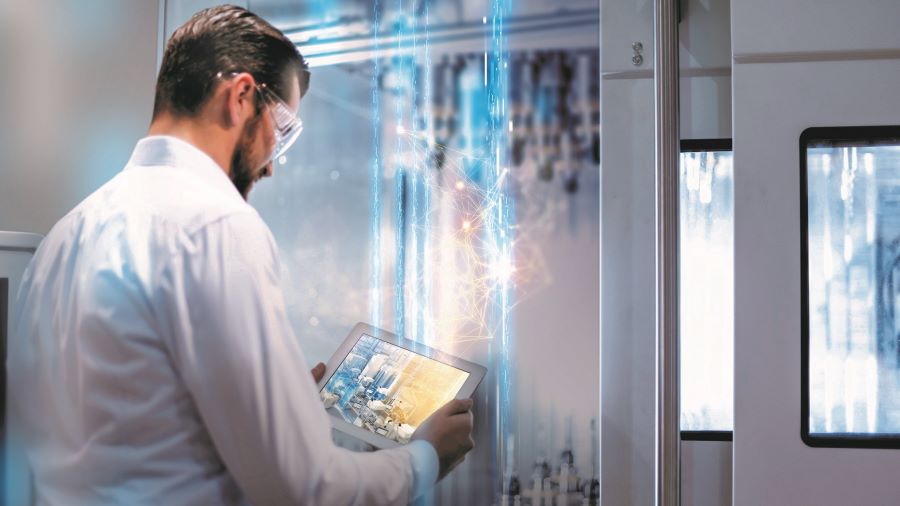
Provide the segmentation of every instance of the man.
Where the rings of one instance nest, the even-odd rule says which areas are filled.
[[[246,198],[256,180],[273,174],[272,159],[288,147],[302,128],[296,111],[309,83],[309,71],[293,44],[271,25],[242,8],[226,6],[201,11],[175,32],[167,45],[158,79],[154,112],[148,136],[138,143],[126,168],[57,223],[41,245],[23,279],[15,313],[17,317],[8,363],[14,419],[25,440],[39,504],[252,504],[366,505],[407,503],[448,472],[473,447],[471,400],[453,400],[423,424],[404,448],[358,454],[336,447],[314,381],[325,373],[321,363],[309,375],[305,358],[286,318],[275,241]]]

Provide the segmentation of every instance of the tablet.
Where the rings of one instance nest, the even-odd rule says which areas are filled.
[[[389,448],[408,443],[416,428],[436,410],[453,398],[470,398],[487,371],[484,367],[441,352],[410,340],[402,339],[391,333],[363,323],[358,323],[329,361],[323,378],[318,384],[320,395],[335,429],[364,441],[378,448]]]

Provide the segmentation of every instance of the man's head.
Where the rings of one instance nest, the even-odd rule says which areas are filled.
[[[220,6],[200,11],[175,31],[166,46],[157,82],[153,119],[190,120],[205,127],[202,134],[207,140],[230,152],[229,176],[245,199],[254,182],[272,173],[272,160],[277,138],[296,113],[300,99],[309,87],[309,76],[306,63],[291,41],[278,30],[251,12],[237,6]]]

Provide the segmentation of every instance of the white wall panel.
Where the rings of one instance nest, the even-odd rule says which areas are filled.
[[[653,0],[601,0],[601,66],[604,73],[627,71],[638,69],[652,69],[653,55]],[[632,43],[638,41],[642,42],[644,48],[643,52],[644,62],[640,67],[634,67],[631,59],[633,54]]]
[[[682,139],[700,139],[731,138],[731,74],[716,76],[682,77],[681,82],[680,92],[681,110],[680,126]]]
[[[855,61],[845,62],[793,63],[735,65],[734,77],[735,227],[735,451],[734,470],[734,504],[739,506],[764,504],[869,505],[898,504],[900,497],[895,478],[900,465],[900,451],[809,448],[800,439],[800,345],[800,268],[799,135],[809,126],[900,124],[900,101],[896,100],[900,69],[895,61]],[[746,12],[754,0],[735,8],[735,24],[742,24],[737,15]],[[771,5],[765,9],[772,18],[781,10]],[[761,29],[755,36],[762,38],[767,34]]]
[[[681,479],[681,496],[682,506],[722,506],[731,504],[732,494],[732,443],[728,441],[682,441],[681,452],[682,472]]]
[[[155,86],[159,7],[156,1],[124,2],[113,0],[82,2],[71,0],[51,0],[42,2],[0,2],[0,204],[0,229],[44,233],[70,209],[119,171],[125,165],[137,140],[144,135],[150,121]]]
[[[610,79],[603,82],[602,196],[601,201],[602,342],[601,351],[602,390],[601,394],[602,502],[606,504],[652,505],[654,496],[654,312],[654,241],[653,100],[651,79]]]
[[[895,49],[900,47],[900,32],[897,28],[900,17],[900,3],[895,0],[873,0],[855,1],[833,0],[733,0],[732,22],[734,54],[810,52],[831,51],[860,51],[876,49]]]

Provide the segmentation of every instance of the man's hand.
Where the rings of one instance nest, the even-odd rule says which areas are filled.
[[[471,410],[473,403],[472,399],[455,399],[442,406],[420,425],[411,438],[428,441],[435,449],[440,463],[439,479],[443,478],[457,465],[464,460],[465,456],[475,445],[471,435],[473,426],[473,416]]]
[[[326,367],[324,363],[320,362],[310,371],[313,377],[315,383],[318,383],[323,377],[325,373]]]

